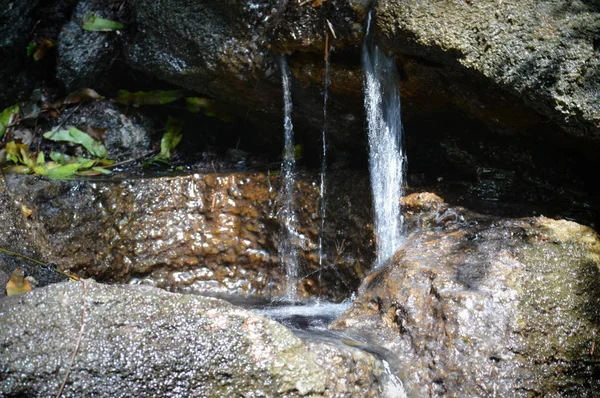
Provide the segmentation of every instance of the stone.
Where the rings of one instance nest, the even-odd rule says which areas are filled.
[[[76,6],[70,21],[66,23],[58,37],[56,76],[62,83],[67,92],[71,92],[81,88],[95,88],[101,84],[100,79],[106,74],[121,51],[121,41],[118,32],[87,31],[82,28],[85,19],[90,15],[94,15],[98,17],[118,21],[123,14],[122,9],[123,4],[116,2],[108,2],[101,0],[82,0]]]
[[[42,262],[49,262],[53,257],[53,251],[44,229],[39,222],[39,215],[36,211],[28,217],[21,208],[28,203],[25,199],[7,188],[4,182],[0,182],[0,225],[2,229],[0,236],[0,248],[15,252]],[[26,276],[32,276],[37,282],[38,286],[43,286],[65,280],[67,278],[48,269],[19,257],[0,251],[0,298],[6,295],[6,284],[12,272],[18,267],[23,268]]]
[[[27,198],[27,206],[35,210],[43,226],[43,230],[53,247],[53,261],[63,269],[85,277],[93,277],[101,281],[143,283],[181,292],[244,295],[267,297],[283,295],[284,278],[277,252],[279,241],[279,179],[264,173],[223,172],[147,179],[132,178],[121,181],[47,181],[26,176],[9,176],[9,188]],[[370,221],[370,198],[366,173],[330,173],[323,266],[319,267],[318,242],[320,224],[318,179],[302,178],[296,182],[299,235],[293,245],[298,249],[300,278],[298,290],[301,297],[320,296],[340,301],[349,296],[370,267],[373,256],[372,225]]]
[[[409,396],[459,397],[472,396],[566,396],[591,397],[600,394],[600,361],[594,352],[600,330],[600,238],[591,228],[569,221],[535,217],[513,219],[482,215],[442,203],[430,193],[421,193],[409,198],[413,214],[407,214],[412,231],[403,246],[389,262],[368,276],[359,289],[359,295],[353,306],[333,324],[333,329],[370,335],[374,342],[392,351],[404,367],[400,375]],[[427,220],[426,225],[417,221]]]
[[[600,9],[591,1],[548,0],[504,1],[500,4],[496,1],[469,1],[446,4],[411,0],[405,2],[379,1],[376,8],[376,20],[378,35],[384,47],[399,56],[412,58],[406,64],[427,60],[445,82],[432,78],[435,88],[445,91],[475,115],[498,112],[496,118],[505,118],[507,124],[513,123],[512,129],[519,128],[514,122],[527,124],[524,113],[515,107],[510,112],[512,97],[560,126],[565,131],[577,137],[597,138],[600,130],[600,104],[597,93],[600,89],[598,42],[600,38]],[[452,87],[456,82],[461,88],[465,78],[484,83],[492,90],[498,88],[509,96],[502,101],[502,94],[494,94],[496,110],[485,103],[484,95],[475,86],[460,93]],[[528,123],[536,123],[535,117],[531,117]]]
[[[12,105],[18,100],[22,99],[28,95],[33,85],[29,71],[22,73],[26,68],[27,58],[26,50],[30,32],[32,27],[32,14],[36,3],[32,0],[5,1],[0,10],[0,19],[2,23],[0,26],[0,57],[3,61],[0,65],[0,81],[3,87],[0,91],[0,110]]]
[[[66,127],[73,126],[84,131],[88,128],[95,128],[104,131],[102,137],[95,137],[103,142],[107,150],[108,158],[119,161],[132,159],[150,151],[151,147],[151,137],[156,128],[153,120],[144,114],[135,110],[126,111],[125,107],[113,103],[107,100],[96,100],[81,104],[72,112],[65,113],[58,118],[56,125]],[[81,156],[89,157],[86,151],[81,149]],[[52,146],[59,145],[53,142]]]
[[[57,284],[0,300],[0,365],[3,370],[0,380],[0,395],[38,397],[56,394],[66,376],[64,395],[132,396],[141,397],[159,396],[170,397],[184,396],[197,397],[251,396],[331,397],[355,394],[366,397],[378,397],[383,368],[382,363],[372,355],[350,347],[334,346],[324,342],[305,343],[280,324],[217,299],[198,296],[173,294],[149,286],[109,286],[87,280]],[[77,352],[67,378],[67,369],[81,331]]]

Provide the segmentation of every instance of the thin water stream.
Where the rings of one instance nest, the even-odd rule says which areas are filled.
[[[293,205],[294,190],[295,182],[295,153],[294,136],[292,120],[292,114],[293,108],[291,94],[290,74],[285,56],[282,56],[280,62],[284,99],[284,156],[281,168],[280,179],[282,185],[281,196],[281,200],[282,206],[279,215],[279,219],[281,227],[278,251],[280,262],[286,278],[285,297],[289,300],[295,300],[297,296],[298,270],[298,257],[294,243],[297,239],[297,220]]]
[[[319,242],[319,249],[318,253],[319,257],[319,298],[321,293],[321,271],[323,268],[323,259],[324,255],[323,250],[323,238],[325,225],[326,209],[326,199],[325,195],[326,189],[327,153],[327,106],[329,95],[329,51],[328,40],[326,40],[326,44],[324,60],[325,61],[324,84],[323,118],[322,139],[322,158],[320,178],[320,219]],[[328,35],[326,32],[326,36],[328,39]]]

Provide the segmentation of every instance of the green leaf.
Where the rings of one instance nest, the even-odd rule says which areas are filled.
[[[3,110],[0,114],[0,139],[4,136],[8,125],[12,124],[16,119],[18,115],[19,111],[19,105],[14,105]]]
[[[84,17],[82,28],[89,31],[101,31],[106,32],[111,31],[118,30],[123,28],[123,24],[115,21],[110,20],[97,17],[95,14],[89,14]]]
[[[72,127],[67,130],[49,131],[43,134],[43,137],[55,141],[64,141],[82,145],[83,147],[87,149],[90,154],[96,157],[103,158],[107,157],[107,152],[105,147],[99,142],[94,140],[86,133],[73,127]]]
[[[130,92],[126,90],[119,90],[117,98],[115,100],[119,103],[125,105],[133,105],[134,107],[138,107],[142,105],[160,105],[173,102],[180,98],[182,98],[184,94],[184,90],[163,90]]]
[[[43,152],[41,150],[38,154],[37,158],[36,163],[37,166],[41,166],[45,164],[45,157]]]
[[[48,178],[53,179],[63,179],[68,177],[72,177],[80,168],[80,164],[76,163],[72,163],[70,164],[62,165],[52,169],[47,169],[47,174]]]
[[[181,122],[169,116],[167,121],[165,134],[163,136],[161,140],[161,152],[155,157],[162,159],[170,159],[171,155],[171,151],[178,145],[182,138],[182,126]]]
[[[34,173],[35,173],[42,176],[47,176],[48,174],[48,169],[43,165],[38,165],[34,167],[33,168]]]
[[[92,167],[92,170],[99,172],[103,174],[111,174],[111,171],[107,169],[100,167]]]
[[[34,42],[29,42],[27,48],[27,56],[30,57],[34,54],[37,48],[37,44]]]
[[[197,113],[205,109],[209,106],[210,102],[208,99],[199,97],[188,97],[184,100],[186,101],[187,110],[193,113]]]

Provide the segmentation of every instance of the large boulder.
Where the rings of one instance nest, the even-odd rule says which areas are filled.
[[[0,9],[0,18],[3,22],[0,26],[0,57],[3,61],[0,65],[0,80],[2,82],[2,90],[0,90],[0,109],[13,104],[17,100],[21,99],[28,94],[32,87],[31,75],[25,66],[27,62],[27,45],[32,26],[32,15],[36,2],[33,0],[6,1]]]
[[[90,31],[82,29],[84,22],[94,16],[100,18],[119,21],[123,19],[124,11],[123,3],[99,0],[83,0],[78,3],[74,10],[71,18],[63,27],[58,37],[56,75],[68,92],[87,87],[97,87],[102,84],[101,80],[120,54],[121,48],[121,42],[118,32]]]
[[[0,300],[0,390],[3,396],[38,397],[56,395],[62,382],[66,381],[63,395],[68,396],[92,396],[178,397],[183,395],[193,397],[258,396],[320,397],[349,396],[379,397],[384,368],[383,363],[372,355],[354,348],[338,346],[320,342],[305,343],[280,324],[217,299],[168,293],[152,287],[134,286],[125,287],[100,285],[91,280],[58,284]]]
[[[238,173],[232,172],[143,179],[133,178],[122,181],[48,181],[26,176],[9,177],[9,188],[27,198],[25,202],[40,218],[46,239],[53,243],[53,260],[63,268],[79,275],[114,282],[136,281],[178,291],[265,296],[280,296],[285,288],[285,280],[278,256],[279,234],[279,178],[263,173]],[[299,232],[292,245],[298,250],[299,262],[298,292],[302,296],[320,296],[340,300],[349,296],[369,268],[373,257],[372,225],[370,221],[370,196],[363,194],[369,190],[365,173],[332,173],[329,181],[328,210],[324,240],[324,262],[319,263],[320,200],[318,182],[309,176],[296,181],[295,200]]]
[[[591,397],[600,395],[600,362],[596,348],[600,331],[600,239],[592,229],[569,221],[548,219],[544,217],[508,219],[479,215],[448,205],[433,194],[416,194],[406,199],[408,224],[414,231],[407,239],[402,249],[384,266],[365,279],[355,304],[333,324],[335,329],[370,334],[376,342],[394,352],[405,367],[402,376],[409,395],[438,397],[513,396]]]
[[[376,8],[377,35],[385,48],[406,59],[404,63],[414,78],[409,75],[407,80],[418,80],[427,75],[432,83],[426,93],[432,96],[446,95],[461,108],[478,117],[498,120],[498,128],[502,125],[513,130],[521,130],[528,125],[538,124],[537,118],[518,107],[532,109],[574,136],[597,138],[600,130],[600,100],[597,94],[600,88],[598,45],[600,38],[600,10],[597,3],[589,1],[548,0],[470,1],[445,3],[414,0],[401,1],[378,1]],[[418,71],[420,64],[424,71]],[[501,89],[496,94],[491,91]]]
[[[339,36],[339,46],[358,45],[363,32],[348,1],[329,1],[314,9],[308,2],[301,6],[297,2],[272,0],[258,3],[236,0],[221,2],[183,0],[169,1],[136,0],[132,3],[137,32],[125,51],[127,62],[136,69],[151,75],[229,104],[230,112],[248,122],[253,122],[258,128],[255,140],[261,140],[277,146],[281,140],[282,112],[283,106],[280,67],[280,53],[307,53],[313,65],[315,52],[319,54],[318,69],[311,67],[303,73],[310,77],[294,80],[293,93],[295,103],[294,122],[298,127],[295,139],[309,149],[306,153],[318,153],[320,132],[323,125],[322,74],[322,58],[328,19]],[[342,147],[359,146],[362,134],[360,84],[352,97],[356,106],[349,107],[340,103],[330,109],[330,117],[336,121],[329,126],[340,135],[334,135],[331,142]],[[356,68],[351,80],[360,82],[361,71]],[[294,72],[302,70],[296,67],[303,62],[290,61]],[[308,84],[318,76],[318,84]]]

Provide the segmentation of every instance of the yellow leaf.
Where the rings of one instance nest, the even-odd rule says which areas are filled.
[[[21,204],[21,210],[23,214],[24,214],[26,218],[30,217],[32,215],[33,211],[26,206],[27,205]]]
[[[25,277],[24,269],[18,266],[13,272],[6,286],[6,291],[8,296],[25,293],[31,291],[32,289],[31,285]]]

